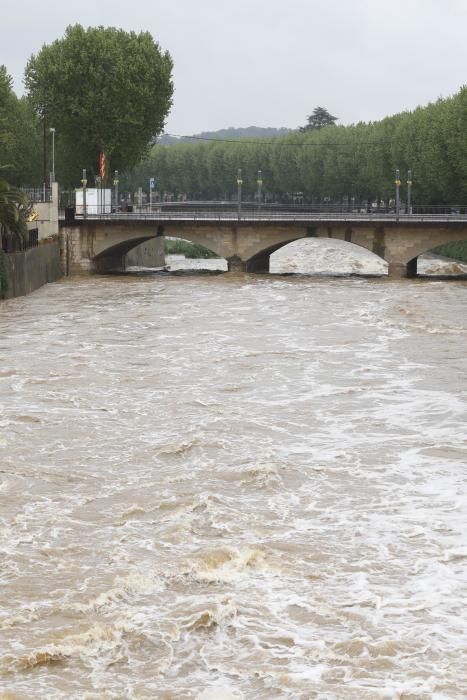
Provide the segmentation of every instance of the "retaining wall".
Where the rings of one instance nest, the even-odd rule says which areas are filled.
[[[4,254],[3,257],[7,288],[4,298],[11,298],[26,295],[32,292],[47,283],[56,281],[62,277],[63,273],[58,238],[51,241],[43,242],[38,246],[22,252]]]

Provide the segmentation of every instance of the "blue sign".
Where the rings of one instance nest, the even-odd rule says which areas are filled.
[[[155,188],[155,178],[151,177],[149,181],[151,191],[152,190]]]

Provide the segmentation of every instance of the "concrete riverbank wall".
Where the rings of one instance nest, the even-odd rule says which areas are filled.
[[[32,292],[47,283],[56,281],[63,276],[63,272],[58,236],[49,240],[41,242],[37,247],[24,251],[13,253],[3,254],[1,261],[6,288],[3,292],[3,298],[11,298],[26,295]]]

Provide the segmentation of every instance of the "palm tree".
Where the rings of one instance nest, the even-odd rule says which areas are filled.
[[[26,209],[27,203],[25,195],[19,190],[13,187],[4,179],[0,179],[0,232],[2,236],[10,234],[18,238],[22,241],[27,231],[26,222]]]

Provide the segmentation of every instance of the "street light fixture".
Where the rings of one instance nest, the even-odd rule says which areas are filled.
[[[119,174],[118,170],[114,170],[114,176],[113,183],[115,190],[114,198],[115,198],[114,204],[115,208],[115,212],[117,212],[119,207],[119,196],[118,192],[119,178]]]
[[[55,135],[56,129],[53,127],[49,127],[49,131],[52,135],[52,163],[51,180],[51,184],[55,182]]]
[[[395,204],[396,214],[396,218],[397,222],[399,220],[400,208],[400,187],[401,183],[400,176],[400,170],[396,168],[395,174],[396,196]]]
[[[411,195],[412,183],[413,185],[412,176],[412,171],[408,169],[407,178],[407,213],[410,214],[412,213]]]
[[[243,180],[242,179],[242,171],[239,167],[237,174],[237,199],[238,217],[240,220],[241,214],[242,191]]]
[[[261,208],[262,202],[262,184],[263,186],[262,172],[260,168],[257,173],[257,183],[258,189],[257,191],[258,207]]]

